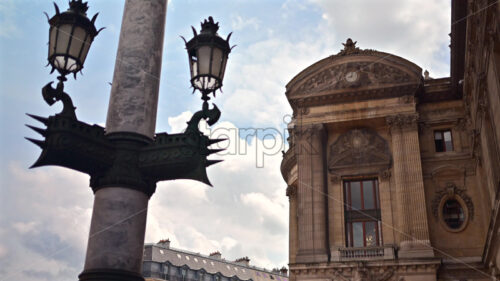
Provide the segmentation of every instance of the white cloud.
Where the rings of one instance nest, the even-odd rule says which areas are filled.
[[[309,0],[321,8],[323,21],[319,27],[329,42],[334,42],[334,46],[341,47],[340,43],[344,41],[349,37],[358,42],[358,47],[365,49],[375,49],[400,56],[415,63],[424,69],[428,69],[434,77],[442,77],[449,76],[449,50],[448,46],[450,39],[448,35],[450,31],[450,1],[430,1],[423,3],[417,0],[400,1],[396,0],[372,1],[353,0],[348,2],[339,0]]]
[[[210,159],[223,159],[224,161],[208,168],[208,175],[214,187],[212,188],[194,181],[185,180],[169,181],[159,184],[156,192],[150,202],[147,235],[148,242],[156,242],[161,239],[170,238],[172,246],[206,254],[219,250],[226,259],[231,260],[248,255],[252,260],[252,264],[270,268],[285,265],[287,261],[287,201],[284,193],[285,185],[281,185],[282,179],[278,169],[282,153],[266,156],[264,168],[256,168],[257,148],[263,147],[262,140],[252,137],[245,141],[238,138],[237,128],[231,122],[221,122],[208,130],[202,127],[215,138],[215,134],[226,132],[230,148],[237,143],[235,153],[219,153],[210,157]],[[183,113],[171,120],[180,120]],[[174,128],[176,123],[169,123]],[[239,149],[244,145],[246,149]]]
[[[35,231],[39,224],[40,223],[33,221],[31,221],[26,223],[22,222],[17,222],[13,224],[13,228],[21,234],[24,234]]]
[[[231,18],[231,24],[232,30],[236,31],[243,30],[243,29],[251,27],[254,31],[256,31],[260,29],[260,21],[256,18],[246,18],[239,15],[233,15]]]

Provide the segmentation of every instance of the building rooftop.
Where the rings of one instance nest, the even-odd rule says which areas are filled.
[[[287,268],[269,270],[249,265],[250,259],[247,257],[240,258],[235,261],[230,261],[223,258],[220,252],[217,251],[208,255],[183,250],[170,247],[170,240],[162,240],[158,243],[146,243],[144,249],[144,263],[153,262],[164,264],[168,263],[173,266],[180,268],[188,268],[195,271],[203,271],[210,274],[219,274],[228,278],[232,278],[236,277],[241,280],[264,281],[288,281]]]

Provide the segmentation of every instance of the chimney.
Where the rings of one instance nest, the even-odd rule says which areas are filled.
[[[246,256],[245,257],[239,258],[235,260],[235,263],[245,266],[249,266],[250,259]]]
[[[209,257],[216,259],[219,259],[219,261],[222,257],[220,252],[218,251],[214,252],[213,252],[209,254]]]
[[[288,276],[288,270],[284,265],[280,270],[281,275]]]
[[[160,240],[157,244],[158,245],[165,248],[170,248],[170,240],[168,239],[164,239]]]

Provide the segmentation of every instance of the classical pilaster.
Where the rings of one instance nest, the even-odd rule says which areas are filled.
[[[298,245],[297,232],[297,186],[289,185],[286,190],[286,194],[289,199],[289,263],[291,264],[295,263],[296,259]]]
[[[326,178],[325,153],[325,127],[321,124],[315,124],[316,125],[298,126],[294,128],[296,145],[295,145],[298,169],[297,200],[298,232],[298,249],[296,262],[326,262],[328,259],[327,238],[326,215],[326,195],[325,184]]]
[[[392,202],[396,199],[394,194],[392,194],[391,187],[391,178],[392,174],[390,169],[386,169],[379,173],[379,190],[380,206],[383,206],[381,210],[382,229],[382,233],[383,241],[385,245],[395,245],[394,230],[391,226],[395,225],[394,224],[393,213],[394,215]]]
[[[421,163],[417,124],[418,118],[417,114],[389,116],[386,120],[391,129],[394,164],[394,177],[396,188],[396,194],[398,201],[398,210],[400,215],[398,219],[399,224],[396,229],[399,237],[400,248],[399,255],[400,258],[420,257],[433,257],[433,251],[430,246],[426,210],[426,206]]]

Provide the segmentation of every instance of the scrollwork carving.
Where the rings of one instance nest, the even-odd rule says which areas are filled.
[[[470,218],[472,220],[474,216],[474,205],[471,198],[466,194],[466,190],[458,188],[455,184],[450,182],[446,184],[446,187],[440,190],[436,191],[433,199],[431,205],[433,215],[437,220],[439,217],[439,211],[440,213],[439,207],[443,197],[447,197],[452,198],[456,196],[460,197],[465,204]]]
[[[380,179],[383,181],[389,180],[391,176],[391,171],[390,169],[386,169],[382,171],[379,174]]]

